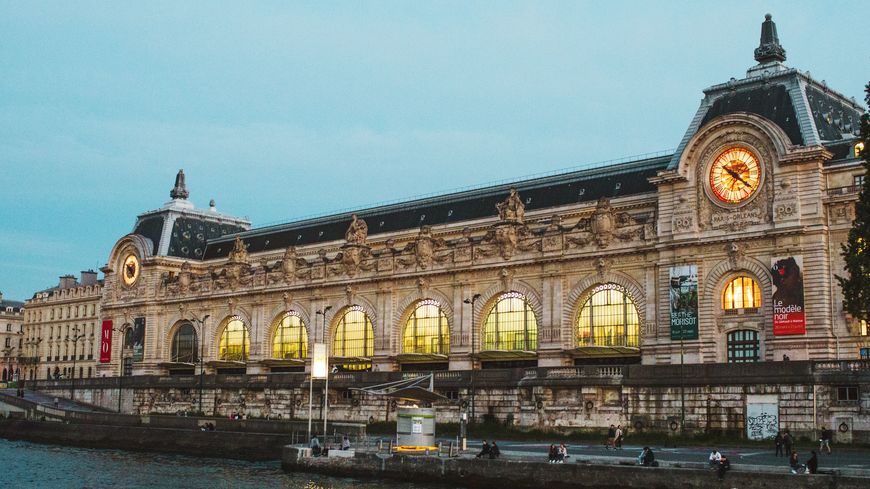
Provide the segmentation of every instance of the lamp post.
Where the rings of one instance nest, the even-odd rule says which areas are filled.
[[[202,413],[203,384],[204,384],[204,344],[205,330],[204,332],[205,321],[211,316],[207,314],[201,318],[198,318],[195,314],[191,313],[191,320],[199,324],[200,347],[199,364],[200,364],[198,409],[199,413]]]
[[[125,331],[125,327],[117,328],[113,326],[111,331],[120,332],[120,344],[118,357],[119,361],[118,390],[118,413],[121,414],[122,402],[122,389],[123,369],[125,340],[124,335]]]
[[[74,346],[73,357],[73,362],[71,376],[70,400],[74,402],[75,378],[76,359],[77,353],[77,342],[81,339],[85,338],[87,336],[84,334],[79,334],[80,328],[76,326],[72,337],[67,337],[67,339],[72,341]]]
[[[328,401],[328,387],[330,368],[329,370],[328,354],[327,352],[327,366],[324,393],[324,409],[323,430],[324,442],[327,435]],[[317,316],[322,316],[321,331],[321,338],[324,343],[325,341],[326,313],[333,308],[331,306],[327,306],[320,310],[315,311]],[[326,351],[328,352],[328,346]]]
[[[474,360],[475,352],[475,334],[476,330],[475,323],[475,316],[474,307],[476,302],[481,296],[481,294],[475,294],[469,299],[464,299],[463,302],[472,306],[471,315],[471,377],[470,381],[471,393],[470,399],[471,417],[471,423],[475,423],[476,419],[475,412],[475,358]]]

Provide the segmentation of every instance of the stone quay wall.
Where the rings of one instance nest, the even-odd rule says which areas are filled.
[[[462,412],[472,412],[479,421],[491,420],[519,428],[565,431],[596,431],[618,423],[635,432],[680,433],[683,422],[688,433],[726,434],[738,437],[747,437],[748,406],[758,395],[774,402],[774,429],[789,430],[797,436],[818,437],[817,429],[823,425],[834,430],[836,443],[870,443],[870,361],[840,361],[822,362],[796,361],[738,364],[591,366],[435,372],[435,390],[450,400],[436,404],[438,422],[458,422]],[[137,376],[120,379],[101,378],[76,381],[75,399],[116,411],[120,393],[122,412],[134,414],[172,414],[182,411],[199,411],[200,385],[202,394],[202,410],[206,415],[227,416],[238,411],[254,418],[308,419],[309,385],[306,373],[289,374],[203,376],[201,385],[199,376]],[[329,420],[344,422],[395,421],[395,402],[353,389],[419,375],[407,372],[358,372],[333,374],[329,384]],[[35,381],[28,386],[60,397],[69,397],[70,381]],[[312,417],[322,419],[323,381],[315,381]]]
[[[410,481],[455,483],[473,489],[537,489],[543,487],[557,489],[591,488],[598,489],[624,489],[724,487],[739,487],[743,489],[767,489],[777,487],[820,489],[855,489],[867,487],[868,479],[830,475],[792,476],[787,474],[765,473],[733,470],[726,475],[724,483],[717,480],[716,475],[708,470],[673,467],[656,468],[635,466],[576,463],[554,465],[543,462],[533,462],[514,460],[485,460],[462,458],[442,458],[431,456],[379,455],[371,453],[358,453],[352,458],[300,458],[301,449],[285,446],[282,458],[282,468],[289,472],[311,472],[358,477],[388,478]]]

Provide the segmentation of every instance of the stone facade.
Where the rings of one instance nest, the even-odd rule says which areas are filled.
[[[0,292],[0,352],[2,352],[2,376],[0,382],[16,381],[20,374],[21,358],[24,345],[23,340],[23,302],[4,300],[2,292]]]
[[[26,360],[25,370],[28,379],[45,379],[59,377],[70,378],[75,368],[75,378],[95,377],[99,348],[102,289],[103,281],[98,279],[95,271],[82,271],[80,282],[72,275],[61,276],[58,286],[35,293],[33,297],[25,303],[23,345],[23,356]]]
[[[674,154],[496,187],[250,231],[248,222],[191,207],[181,172],[166,208],[141,215],[133,232],[116,242],[106,264],[101,316],[124,332],[139,324],[141,356],[131,365],[134,375],[194,372],[201,354],[206,372],[257,374],[305,369],[311,355],[301,355],[309,343],[327,343],[335,365],[379,371],[644,363],[649,365],[739,361],[818,360],[858,358],[866,339],[842,309],[842,296],[834,276],[844,273],[840,249],[850,227],[863,171],[856,156],[858,118],[863,108],[800,71],[786,67],[778,56],[762,58],[744,78],[708,88],[697,114]],[[774,326],[776,277],[772,265],[782,258],[799,266],[802,322],[797,331],[781,332]],[[697,272],[697,333],[678,341],[671,325],[672,269],[689,266]],[[414,347],[408,324],[422,300],[437,304],[447,323],[446,334],[424,338],[438,347]],[[496,305],[513,296],[526,304],[525,329],[506,335],[489,331]],[[358,352],[347,354],[340,340],[349,310],[363,313],[371,325]],[[275,336],[287,314],[299,319],[304,336],[291,355],[276,357]],[[611,289],[627,302],[616,327],[582,326],[614,320],[586,309]],[[117,375],[125,346],[121,333],[113,333],[110,361],[100,374]],[[742,177],[721,158],[731,150],[741,150],[754,157]],[[240,343],[221,346],[233,323]],[[780,52],[779,40],[763,39],[764,52]],[[725,305],[731,293],[742,294],[741,306]],[[165,214],[172,219],[151,230],[148,225]],[[785,107],[773,106],[774,96],[789,100]],[[487,201],[484,213],[467,208]],[[419,224],[393,224],[399,218]],[[187,336],[174,345],[182,329]],[[741,186],[746,195],[734,197]]]

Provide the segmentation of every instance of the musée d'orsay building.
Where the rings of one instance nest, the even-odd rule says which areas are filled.
[[[248,221],[191,205],[183,172],[179,172],[168,204],[140,215],[131,233],[119,239],[108,256],[102,302],[101,374],[117,375],[122,366],[134,374],[193,373],[202,359],[208,373],[266,373],[304,370],[314,343],[327,343],[332,364],[346,370],[396,371],[629,363],[662,364],[693,363],[859,358],[862,332],[842,310],[842,294],[834,276],[844,272],[840,248],[849,231],[863,174],[857,156],[861,105],[801,71],[785,66],[785,53],[769,15],[747,76],[708,88],[675,153],[534,179],[252,230]]]

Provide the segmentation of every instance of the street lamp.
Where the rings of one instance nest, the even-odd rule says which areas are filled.
[[[197,317],[195,314],[191,313],[191,320],[199,324],[200,348],[200,352],[199,359],[200,369],[198,411],[202,413],[203,384],[204,382],[204,366],[203,361],[204,353],[205,321],[211,316],[207,314],[201,318]]]
[[[87,336],[84,333],[78,334],[80,330],[78,326],[76,326],[72,337],[69,336],[65,339],[73,341],[74,346],[73,359],[73,363],[71,377],[70,399],[74,402],[75,378],[76,359],[77,353],[77,342]]]
[[[328,394],[329,368],[327,368],[324,393],[324,404],[323,435],[325,441],[327,434],[328,402]],[[321,337],[323,342],[325,342],[326,313],[332,309],[332,306],[327,306],[320,310],[316,310],[316,315],[322,316],[322,322]],[[328,346],[326,351],[328,352]],[[328,353],[327,354],[327,358],[328,360]],[[327,361],[327,366],[329,362]]]
[[[474,361],[475,353],[475,334],[476,330],[475,323],[475,314],[474,307],[476,302],[481,296],[481,294],[475,294],[469,299],[464,299],[463,302],[472,306],[471,317],[471,380],[470,378],[471,388],[471,422],[474,423],[476,419],[475,412],[475,359]]]
[[[118,413],[121,414],[122,402],[122,386],[124,363],[125,333],[127,329],[123,327],[117,328],[113,326],[111,331],[120,332],[120,345],[118,359],[119,359],[118,392]]]

